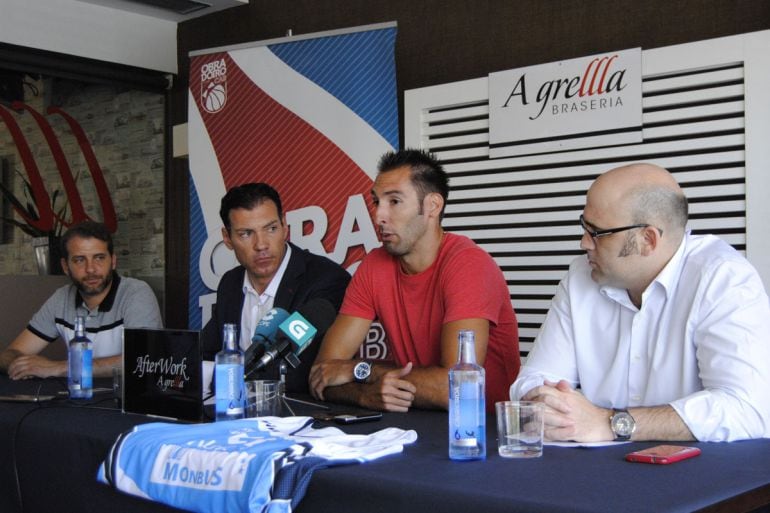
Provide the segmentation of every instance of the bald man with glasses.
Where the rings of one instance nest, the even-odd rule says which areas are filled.
[[[770,437],[770,304],[759,275],[747,260],[725,242],[711,235],[694,235],[687,230],[687,200],[673,176],[665,169],[649,164],[634,164],[607,171],[590,186],[580,224],[583,231],[580,246],[587,254],[576,259],[560,284],[535,344],[510,391],[511,398],[544,402],[546,406],[545,431],[547,439],[585,442],[637,440],[722,441]]]

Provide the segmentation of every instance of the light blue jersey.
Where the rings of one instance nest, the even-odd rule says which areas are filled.
[[[288,513],[298,504],[304,494],[313,470],[327,466],[361,462],[402,451],[403,445],[417,440],[416,432],[388,428],[369,435],[348,435],[334,427],[312,429],[313,418],[307,417],[263,417],[194,425],[155,423],[139,425],[116,441],[98,472],[98,479],[123,492],[199,513],[239,512],[262,513]]]

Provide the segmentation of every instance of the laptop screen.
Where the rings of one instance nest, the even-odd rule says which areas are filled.
[[[155,415],[191,421],[199,421],[203,419],[200,332],[192,330],[128,328],[124,329],[123,349],[123,408],[125,412]]]

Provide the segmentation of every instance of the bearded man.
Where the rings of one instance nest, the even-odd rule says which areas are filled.
[[[73,337],[75,316],[85,316],[86,333],[93,343],[93,372],[95,377],[111,376],[112,368],[121,365],[123,328],[161,328],[162,322],[158,302],[150,287],[143,281],[118,275],[116,271],[117,259],[114,252],[111,234],[102,223],[87,221],[72,226],[62,237],[62,268],[73,282],[56,290],[33,317],[28,325],[7,348],[0,352],[0,371],[6,372],[12,380],[36,377],[62,377],[67,375],[67,361],[49,359],[39,354],[48,344],[60,339],[66,344]]]

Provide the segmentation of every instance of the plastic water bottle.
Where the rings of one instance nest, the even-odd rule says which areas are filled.
[[[217,421],[244,418],[245,395],[244,390],[244,353],[240,349],[236,339],[236,324],[225,324],[223,330],[223,349],[215,356],[215,408]]]
[[[69,341],[68,350],[68,383],[69,397],[73,399],[90,399],[93,395],[92,341],[85,335],[85,319],[82,315],[75,318],[74,337]]]
[[[486,423],[485,400],[485,369],[476,363],[475,348],[475,333],[471,330],[461,330],[458,336],[458,361],[449,371],[449,457],[454,460],[474,460],[486,458]]]

